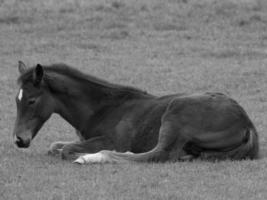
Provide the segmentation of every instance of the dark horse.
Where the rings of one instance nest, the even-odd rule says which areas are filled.
[[[20,60],[19,65],[20,76],[18,80],[20,87],[16,100],[17,106],[17,117],[14,132],[14,139],[18,147],[27,148],[42,126],[49,118],[52,113],[58,113],[76,129],[80,140],[73,142],[55,142],[50,147],[49,153],[60,155],[64,158],[74,159],[78,163],[121,162],[158,162],[184,160],[190,160],[195,158],[216,160],[231,159],[229,160],[252,159],[257,158],[259,149],[258,136],[253,124],[242,107],[234,100],[221,93],[207,93],[187,95],[179,94],[157,97],[135,88],[112,84],[89,75],[84,74],[64,64],[56,64],[49,66],[42,66],[38,63],[36,67],[28,68]]]

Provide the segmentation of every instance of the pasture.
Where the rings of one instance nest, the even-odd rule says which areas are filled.
[[[205,200],[222,199],[267,199],[267,85],[267,3],[263,0],[134,0],[64,0],[60,1],[52,0],[45,1],[23,0],[1,0],[0,5],[0,132],[0,199],[47,199],[51,200],[122,199],[201,199]],[[73,128],[56,115],[47,122],[29,148],[24,150],[14,147],[12,133],[16,115],[15,96],[19,90],[16,80],[18,76],[17,63],[19,59],[30,65],[38,64],[66,63],[82,71],[114,83],[138,87],[156,95],[184,92],[189,93],[211,91],[223,92],[237,100],[245,109],[259,132],[261,158],[257,160],[210,162],[199,161],[170,163],[155,163],[91,165],[81,166],[47,155],[48,146],[55,140],[69,141],[76,138]]]

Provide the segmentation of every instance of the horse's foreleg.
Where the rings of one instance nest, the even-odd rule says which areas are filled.
[[[49,155],[60,155],[62,151],[64,146],[67,145],[76,143],[78,141],[56,141],[58,142],[53,142],[50,146],[48,152]],[[80,140],[80,141],[84,141],[84,139],[81,134],[80,131],[76,130],[76,133]]]
[[[113,149],[113,145],[111,141],[102,136],[98,136],[100,137],[95,137],[88,140],[81,141],[68,144],[62,147],[61,156],[64,159],[73,159],[77,158],[80,154],[89,153],[94,153],[98,152],[102,150],[111,150]]]
[[[184,137],[177,132],[176,124],[171,121],[165,120],[162,124],[159,135],[158,143],[155,148],[147,152],[135,154],[130,152],[120,153],[122,152],[106,151],[101,151],[97,153],[82,155],[73,162],[81,164],[94,163],[113,163],[136,162],[163,162],[169,160],[189,160],[192,158],[183,151],[183,147],[187,141]]]
[[[77,142],[75,141],[56,141],[58,142],[53,142],[50,146],[48,152],[49,155],[60,155],[62,151],[64,146],[67,145]]]

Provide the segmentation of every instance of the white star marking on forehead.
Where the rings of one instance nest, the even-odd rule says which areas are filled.
[[[21,101],[23,96],[23,89],[20,89],[19,92],[18,96],[18,100]]]

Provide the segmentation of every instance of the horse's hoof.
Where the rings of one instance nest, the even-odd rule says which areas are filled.
[[[81,164],[81,165],[86,163],[83,157],[81,155],[79,158],[73,161],[73,163],[80,164]]]
[[[51,149],[48,151],[48,155],[54,156],[58,156],[61,155],[62,149]]]
[[[188,161],[192,161],[194,158],[194,156],[190,155],[186,155],[179,158],[180,161],[186,161],[184,162]]]
[[[76,160],[79,156],[79,154],[74,152],[70,152],[65,149],[63,149],[60,153],[61,159],[66,160],[70,160],[71,161]]]

